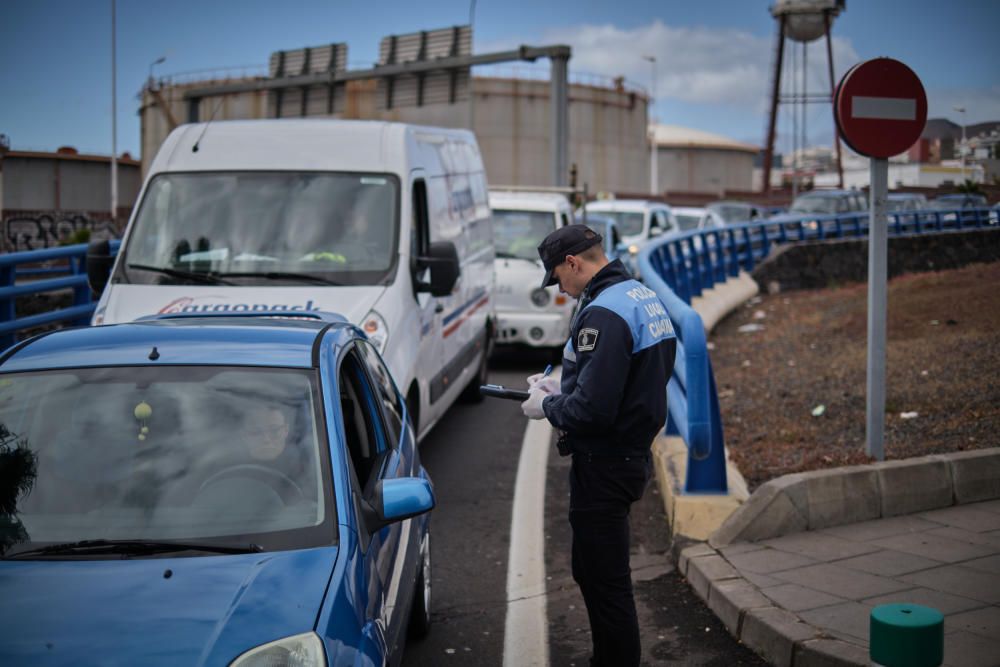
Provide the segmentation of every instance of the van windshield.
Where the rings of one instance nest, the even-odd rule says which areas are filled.
[[[635,236],[643,233],[644,225],[644,214],[640,212],[606,211],[602,210],[593,212],[613,218],[617,224],[619,231],[622,236]]]
[[[493,209],[493,223],[495,254],[496,258],[517,258],[538,261],[538,247],[546,236],[556,229],[555,215],[550,212]]]
[[[187,283],[203,274],[241,285],[293,284],[304,279],[346,285],[374,285],[387,281],[396,265],[398,237],[398,180],[392,175],[301,172],[206,172],[156,175],[147,188],[114,281],[159,284]]]
[[[335,522],[326,440],[318,406],[319,394],[315,376],[310,370],[198,366],[84,368],[0,375],[0,470],[10,471],[0,481],[0,540],[0,555],[82,540],[182,541],[221,545],[257,544],[269,551],[331,544]]]

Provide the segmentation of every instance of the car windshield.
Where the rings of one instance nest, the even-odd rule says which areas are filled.
[[[727,224],[749,222],[753,217],[752,211],[751,207],[732,204],[709,204],[708,208],[718,214]]]
[[[613,218],[617,225],[619,232],[622,236],[635,236],[643,233],[644,225],[644,214],[640,212],[606,211],[602,210],[593,212]]]
[[[675,208],[674,216],[682,232],[698,229],[702,216],[694,214],[678,213]]]
[[[302,282],[296,276],[319,278],[338,284],[369,285],[384,281],[396,265],[398,225],[398,184],[394,176],[333,173],[269,172],[206,172],[163,174],[154,177],[146,191],[116,275],[115,281],[166,284],[190,282],[193,274],[210,275],[235,284],[261,285]]]
[[[796,198],[791,207],[789,212],[799,213],[833,214],[838,212],[838,199],[834,197],[811,195],[807,195]]]
[[[493,227],[496,258],[517,258],[536,261],[539,257],[537,248],[545,237],[556,229],[556,218],[552,212],[493,209]]]
[[[335,522],[327,450],[319,416],[317,384],[312,370],[166,366],[74,369],[0,375],[0,509],[0,553],[10,555],[47,544],[94,540],[156,540],[238,545],[257,544],[267,550],[301,548],[333,543]]]

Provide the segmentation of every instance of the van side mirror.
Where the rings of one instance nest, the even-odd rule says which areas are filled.
[[[111,253],[109,240],[91,241],[87,248],[86,259],[86,268],[88,283],[93,293],[99,295],[103,292],[110,278],[110,273],[115,257]]]
[[[431,243],[425,256],[417,257],[417,270],[430,269],[430,283],[417,282],[417,292],[429,292],[434,297],[448,296],[452,291],[460,274],[460,265],[456,247],[452,242],[445,241]]]

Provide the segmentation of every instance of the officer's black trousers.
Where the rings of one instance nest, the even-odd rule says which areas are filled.
[[[640,498],[651,476],[651,463],[648,455],[637,457],[601,457],[575,453],[573,457],[570,480],[570,521],[573,535],[572,550],[572,575],[580,587],[586,605],[592,633],[593,651],[592,666],[639,667],[641,650],[639,630],[633,595],[629,558],[629,514],[631,504]]]

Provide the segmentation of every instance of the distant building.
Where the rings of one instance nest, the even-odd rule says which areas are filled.
[[[54,246],[73,238],[82,229],[105,236],[115,235],[127,218],[141,186],[140,163],[126,153],[117,161],[118,193],[117,221],[112,219],[110,208],[110,156],[80,154],[72,147],[62,147],[57,152],[0,151],[0,220],[2,224],[2,251],[28,250]]]
[[[723,193],[727,191],[748,191],[752,189],[754,161],[761,147],[736,141],[726,137],[699,130],[673,125],[652,125],[650,134],[656,145],[659,192],[669,192]]]

